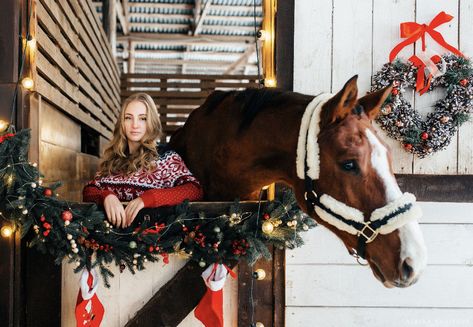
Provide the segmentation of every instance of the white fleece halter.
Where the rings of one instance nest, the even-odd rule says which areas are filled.
[[[322,107],[333,95],[329,93],[322,93],[314,98],[308,105],[302,117],[298,139],[296,165],[297,175],[300,179],[304,179],[305,173],[305,165],[304,160],[307,160],[308,171],[307,175],[314,180],[319,179],[319,168],[320,164],[319,153],[319,148],[317,139],[320,131],[320,116]]]

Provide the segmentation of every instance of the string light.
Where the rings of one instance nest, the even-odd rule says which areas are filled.
[[[7,225],[6,225],[1,228],[0,233],[2,237],[6,238],[10,237],[13,233],[13,228],[11,226]]]
[[[268,78],[264,80],[264,85],[267,87],[276,87],[277,83],[275,79],[273,78]]]
[[[26,77],[22,79],[21,83],[24,88],[30,90],[34,87],[34,83],[33,79],[29,77]]]
[[[262,41],[263,41],[268,38],[268,32],[264,30],[259,30],[257,33],[257,38]]]
[[[3,120],[0,120],[0,133],[4,132],[8,129],[9,125],[9,123]]]
[[[258,280],[262,280],[265,279],[266,275],[266,274],[265,270],[260,268],[255,271],[254,270],[253,277],[254,278]]]

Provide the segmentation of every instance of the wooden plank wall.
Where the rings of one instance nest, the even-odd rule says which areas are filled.
[[[365,94],[370,88],[371,76],[387,62],[389,53],[394,46],[401,41],[399,34],[399,23],[407,21],[416,21],[422,23],[428,23],[442,10],[454,16],[452,21],[437,28],[449,43],[458,48],[468,56],[473,56],[473,40],[470,35],[473,31],[473,2],[464,0],[445,1],[411,0],[402,1],[390,0],[371,1],[327,0],[317,1],[317,5],[311,1],[302,0],[296,3],[295,35],[294,90],[300,92],[314,95],[323,92],[337,92],[352,75],[358,74],[359,95]],[[471,121],[462,126],[447,149],[424,159],[420,159],[404,151],[399,142],[389,138],[382,132],[392,149],[395,160],[394,164],[395,172],[402,174],[427,174],[440,175],[473,174],[473,122]],[[427,114],[435,100],[444,96],[444,90],[437,90],[421,97],[410,92],[405,95],[422,115]],[[413,53],[413,46],[409,46],[398,55],[407,59]],[[440,49],[427,35],[427,42],[431,49],[441,53],[446,50]]]
[[[36,63],[36,91],[47,101],[66,113],[79,123],[89,126],[106,138],[111,138],[114,125],[120,106],[120,81],[118,68],[115,62],[109,45],[91,1],[59,0],[37,0],[36,5],[37,22],[36,33],[37,44]]]
[[[122,100],[131,95],[137,92],[145,92],[152,96],[158,108],[163,126],[164,135],[163,140],[167,140],[174,131],[184,124],[190,112],[202,104],[208,95],[215,90],[236,90],[245,88],[258,87],[259,85],[257,76],[243,75],[182,75],[160,74],[142,74],[132,73],[130,74],[123,74],[121,80],[121,92]]]
[[[305,246],[292,252],[287,252],[286,271],[286,324],[292,326],[473,326],[473,290],[470,282],[472,271],[473,226],[472,203],[440,203],[422,202],[424,214],[421,223],[429,254],[427,268],[417,284],[407,289],[385,289],[373,276],[368,268],[359,266],[348,254],[341,242],[323,227],[317,228],[307,235]],[[399,23],[406,21],[428,23],[439,12],[443,10],[455,17],[451,22],[437,28],[444,36],[446,40],[469,56],[473,55],[473,5],[471,1],[383,0],[376,1],[324,0],[315,2],[310,0],[298,0],[295,9],[294,90],[312,95],[324,91],[337,92],[352,75],[359,74],[359,95],[369,90],[371,76],[387,62],[390,50],[399,42]],[[469,122],[462,126],[449,148],[426,159],[420,159],[404,151],[399,143],[382,134],[393,150],[395,172],[406,178],[411,174],[440,175],[471,175],[473,170],[473,153],[472,148],[473,124]],[[440,89],[431,95],[419,97],[411,92],[408,96],[419,111],[425,115],[434,100],[444,95]],[[412,46],[400,53],[404,58],[412,55]],[[418,178],[418,183],[429,183]],[[427,184],[417,188],[430,188]],[[428,36],[427,44],[433,44]]]

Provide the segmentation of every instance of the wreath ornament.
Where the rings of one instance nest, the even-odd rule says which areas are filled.
[[[406,39],[395,47],[390,54],[390,62],[383,65],[382,69],[375,74],[372,79],[371,91],[376,91],[388,86],[393,85],[392,94],[383,105],[377,120],[381,127],[391,137],[401,142],[405,150],[423,158],[446,148],[460,126],[469,119],[469,114],[473,112],[473,68],[470,60],[464,57],[460,51],[447,43],[439,32],[435,31],[436,27],[451,20],[453,17],[441,11],[429,24],[420,24],[413,22],[401,23],[401,36]],[[431,91],[438,87],[445,88],[446,96],[435,103],[433,111],[428,114],[425,121],[404,96],[406,89],[413,88],[422,95]],[[407,62],[394,57],[408,44],[415,43],[418,39],[422,39],[422,53],[411,56]],[[434,40],[453,53],[440,56],[435,54],[431,55],[426,53],[425,38],[427,32]]]

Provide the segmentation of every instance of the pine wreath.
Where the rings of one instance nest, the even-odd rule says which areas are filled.
[[[434,111],[428,114],[425,121],[403,95],[407,88],[415,88],[417,72],[417,67],[409,62],[403,62],[398,59],[394,62],[385,64],[373,77],[371,91],[375,91],[390,85],[393,86],[392,94],[384,103],[377,121],[389,136],[401,142],[405,150],[415,154],[422,158],[444,149],[450,144],[452,138],[460,126],[469,119],[469,114],[473,112],[473,70],[470,60],[463,57],[449,54],[442,57],[446,65],[446,74],[434,79],[429,87],[428,92],[439,86],[446,89],[446,96],[434,104]],[[440,62],[437,66],[440,70]]]

